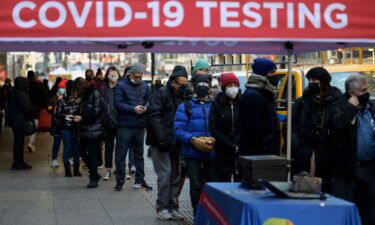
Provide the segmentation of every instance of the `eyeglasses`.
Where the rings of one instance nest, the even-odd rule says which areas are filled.
[[[178,86],[179,87],[188,87],[188,84],[180,84],[179,82],[175,81],[174,81]]]

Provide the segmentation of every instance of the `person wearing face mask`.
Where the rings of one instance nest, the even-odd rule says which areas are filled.
[[[188,93],[188,76],[186,68],[178,65],[174,67],[166,86],[156,90],[150,97],[149,104],[147,126],[147,136],[146,143],[153,147],[152,158],[155,171],[157,175],[158,193],[158,198],[156,203],[157,217],[163,220],[169,220],[171,219],[180,220],[184,218],[178,211],[178,206],[176,197],[180,176],[180,146],[176,139],[173,127],[175,113],[178,106],[185,99],[189,97]]]
[[[239,141],[239,128],[238,130],[239,122],[239,103],[241,94],[239,88],[240,82],[234,73],[230,72],[221,74],[221,88],[223,92],[218,94],[215,100],[212,104],[210,112],[210,121],[209,125],[212,136],[216,139],[216,143],[214,147],[216,155],[215,156],[214,171],[219,182],[232,182],[232,177],[237,180],[236,165]]]
[[[277,68],[275,63],[268,59],[262,58],[256,58],[252,66],[252,73],[247,82],[246,89],[241,98],[239,106],[239,118],[240,122],[239,127],[240,136],[239,151],[239,155],[279,155],[280,149],[280,130],[279,123],[275,108],[275,91],[277,82],[274,82],[275,74]]]
[[[142,81],[142,79],[144,72],[143,64],[137,63],[131,66],[128,76],[119,81],[114,90],[114,104],[118,113],[118,127],[116,139],[116,151],[115,155],[116,167],[116,182],[115,191],[122,191],[126,176],[125,167],[125,160],[129,146],[134,150],[136,171],[134,188],[139,189],[152,190],[152,187],[149,186],[144,179],[144,159],[143,155],[144,149],[144,139],[146,123],[146,114],[148,110],[148,106],[147,104],[150,91],[146,82]]]
[[[333,122],[328,112],[339,102],[343,95],[339,89],[330,85],[331,76],[327,70],[322,67],[316,67],[309,70],[306,75],[309,82],[308,87],[303,91],[303,96],[297,99],[293,105],[292,116],[292,156],[293,160],[292,167],[292,174],[297,174],[301,172],[309,172],[314,175],[323,179],[322,190],[325,192],[331,192],[332,171],[330,158],[333,145],[333,132],[330,124]]]
[[[105,172],[103,180],[110,180],[111,176],[111,169],[113,165],[113,153],[115,146],[115,140],[117,132],[117,111],[114,105],[113,95],[114,93],[114,89],[120,77],[119,70],[115,67],[110,67],[107,71],[104,79],[105,85],[100,89],[104,101],[106,121],[104,125],[105,135]]]
[[[181,143],[181,153],[184,158],[187,168],[187,172],[190,182],[190,194],[192,206],[195,214],[197,207],[200,195],[203,186],[206,181],[209,182],[214,180],[214,175],[212,167],[215,154],[213,148],[215,141],[209,130],[209,118],[211,103],[209,95],[210,91],[212,78],[208,76],[197,76],[195,80],[194,95],[191,99],[180,104],[177,109],[174,120],[174,129],[177,140]],[[205,181],[202,177],[206,177]]]
[[[345,83],[346,92],[340,104],[336,104],[330,111],[331,117],[333,122],[331,126],[338,131],[335,140],[337,144],[334,149],[334,155],[331,161],[333,165],[333,177],[332,194],[340,198],[356,203],[361,217],[363,225],[371,225],[375,224],[375,132],[375,102],[369,99],[369,82],[366,76],[359,74],[354,74],[349,76]]]
[[[52,115],[51,122],[51,128],[50,133],[53,137],[52,156],[51,167],[58,167],[59,165],[58,161],[57,159],[61,142],[62,139],[61,134],[61,125],[59,124],[59,120],[57,117],[56,112],[56,108],[58,103],[66,94],[66,86],[67,80],[61,80],[57,86],[56,94],[55,95],[50,101],[48,106],[48,110],[50,111]]]

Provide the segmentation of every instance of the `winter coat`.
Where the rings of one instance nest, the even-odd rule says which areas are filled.
[[[10,89],[8,97],[8,103],[6,107],[6,115],[8,126],[19,129],[24,127],[25,120],[29,121],[33,119],[34,114],[30,102],[30,98],[28,92],[29,87],[29,83],[27,79],[22,77],[17,77],[15,80],[15,84],[13,89]]]
[[[104,112],[107,118],[106,119],[108,120],[106,124],[105,123],[106,128],[117,128],[117,120],[118,114],[116,109],[114,105],[114,88],[111,88],[109,84],[110,83],[107,83],[100,88],[102,89],[99,89],[102,95],[104,103]]]
[[[82,117],[82,121],[79,124],[79,137],[85,139],[95,139],[100,138],[103,132],[102,121],[102,111],[103,102],[102,97],[99,91],[94,88],[90,87],[83,92],[79,111],[79,115]]]
[[[209,126],[212,136],[216,139],[216,143],[214,148],[216,154],[215,159],[217,163],[224,164],[234,164],[237,157],[236,148],[239,144],[239,105],[240,99],[239,95],[234,101],[232,105],[225,93],[219,93],[217,97],[213,103],[212,103],[210,111]]]
[[[173,91],[169,84],[153,92],[154,93],[150,96],[149,103],[148,115],[147,126],[147,135],[146,142],[148,145],[155,146],[165,144],[169,146],[174,147],[176,143],[176,139],[174,129],[174,119],[177,108],[180,104],[182,102],[182,98],[179,98]]]
[[[57,117],[58,124],[53,124],[54,126],[50,128],[53,128],[51,129],[57,128],[56,132],[58,132],[62,128],[68,129],[72,129],[76,128],[76,123],[73,121],[66,120],[66,116],[69,115],[79,115],[80,99],[76,98],[77,99],[73,99],[67,96],[64,96],[57,104],[56,112],[54,116],[56,119]],[[58,127],[54,127],[56,126],[60,126]]]
[[[333,139],[335,122],[330,119],[334,113],[331,108],[342,104],[343,95],[339,89],[331,86],[330,93],[326,98],[319,100],[315,96],[308,95],[306,90],[303,96],[297,99],[293,105],[292,116],[292,152],[293,158],[304,158],[308,160],[310,159],[313,152],[315,152],[315,159],[317,163],[326,162],[330,160],[332,153],[332,149],[335,144],[335,140]]]
[[[332,128],[336,129],[337,134],[333,137],[335,145],[333,149],[334,151],[334,159],[332,160],[333,168],[333,175],[335,176],[352,178],[355,176],[357,167],[357,140],[358,136],[356,116],[358,112],[358,109],[348,102],[349,95],[345,95],[344,100],[339,104],[334,105],[330,110],[331,118],[332,123],[330,124]],[[375,102],[370,100],[368,104],[369,104],[369,110],[375,119]]]
[[[280,130],[278,118],[275,109],[275,100],[274,93],[268,90],[255,88],[251,87],[247,87],[241,98],[239,108],[239,117],[240,122],[239,126],[240,138],[239,151],[240,155],[264,155],[268,154],[279,155],[280,147]]]
[[[183,157],[188,158],[207,159],[211,159],[215,157],[215,152],[206,153],[198,151],[191,143],[191,139],[194,137],[207,137],[211,136],[209,129],[209,115],[210,111],[211,103],[208,101],[202,104],[197,100],[190,100],[190,102],[192,113],[190,116],[190,122],[186,112],[185,107],[185,103],[181,103],[178,107],[175,115],[174,122],[174,129],[177,140],[181,142],[181,152]]]
[[[138,105],[147,106],[147,103],[150,92],[149,88],[146,82],[142,81],[142,83],[138,85],[132,83],[128,77],[120,80],[116,86],[114,90],[114,103],[116,108],[118,112],[118,127],[139,128],[146,128],[146,114],[139,115],[135,111],[135,107]]]

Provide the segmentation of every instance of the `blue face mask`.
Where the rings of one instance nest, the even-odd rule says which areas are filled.
[[[58,94],[61,95],[65,95],[66,90],[63,88],[59,88],[58,90]]]

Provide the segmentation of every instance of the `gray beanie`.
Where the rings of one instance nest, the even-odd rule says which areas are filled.
[[[136,63],[132,65],[130,70],[129,73],[144,73],[144,68],[143,64],[139,63]]]

